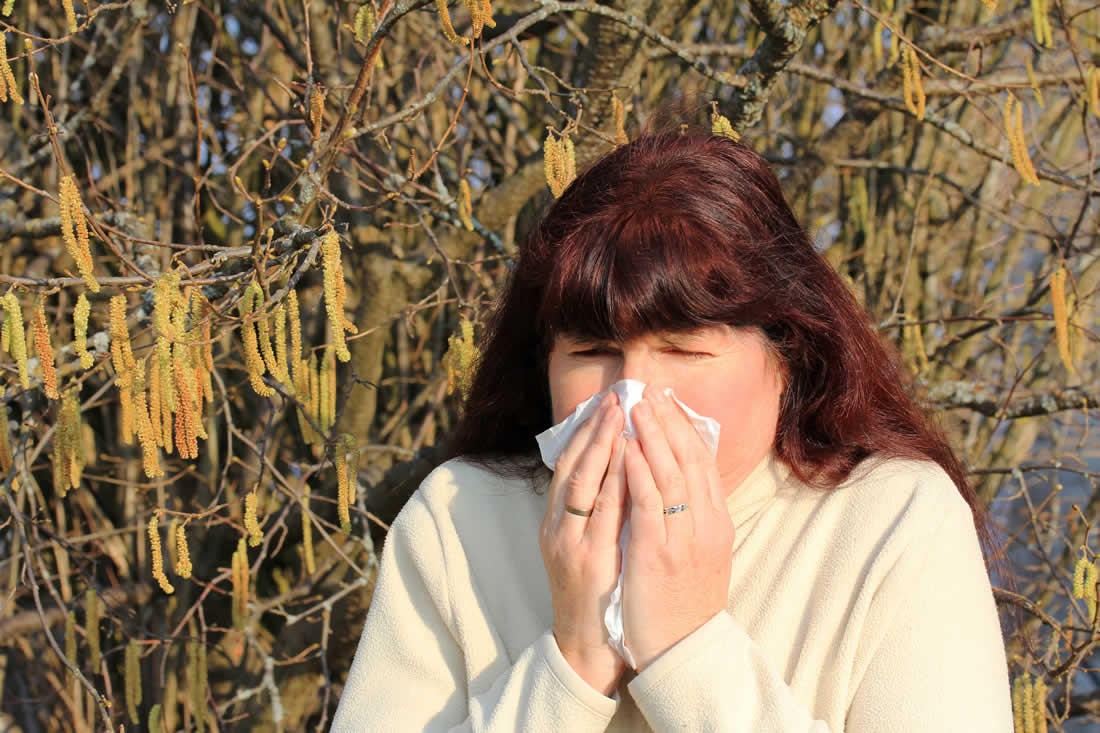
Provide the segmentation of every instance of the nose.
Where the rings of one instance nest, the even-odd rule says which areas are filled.
[[[616,381],[623,379],[630,379],[650,384],[658,377],[655,362],[648,350],[628,347],[623,349],[620,371]]]

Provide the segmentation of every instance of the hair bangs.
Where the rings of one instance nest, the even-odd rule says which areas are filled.
[[[556,335],[566,333],[596,341],[623,342],[649,332],[673,332],[738,321],[737,307],[731,310],[731,291],[737,289],[736,274],[729,271],[733,263],[718,237],[684,216],[662,218],[632,210],[611,224],[602,218],[583,223],[560,241],[538,310],[544,343],[550,344]]]

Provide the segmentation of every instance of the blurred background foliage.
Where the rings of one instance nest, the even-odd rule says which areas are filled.
[[[1017,584],[993,578],[1006,627],[1019,730],[1094,730],[1100,719],[1095,521],[1100,507],[1097,342],[1100,6],[1090,0],[749,0],[608,0],[604,2],[371,0],[361,4],[312,0],[65,1],[6,0],[0,8],[0,267],[3,315],[0,551],[0,730],[325,730],[337,703],[370,600],[376,557],[388,523],[440,455],[476,357],[481,325],[528,227],[570,177],[664,110],[744,138],[773,163],[797,214],[917,375],[922,399],[939,410],[1001,532]]]

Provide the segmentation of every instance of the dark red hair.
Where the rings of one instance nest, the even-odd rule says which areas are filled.
[[[604,156],[576,179],[531,232],[520,249],[510,283],[490,321],[477,373],[449,449],[450,457],[461,456],[511,472],[538,471],[535,435],[553,423],[546,368],[549,349],[557,333],[567,333],[620,342],[653,330],[677,330],[715,324],[760,328],[778,357],[786,377],[774,450],[802,482],[827,489],[845,480],[860,461],[872,455],[934,460],[948,473],[971,508],[986,556],[994,549],[985,514],[944,434],[910,396],[911,376],[893,349],[884,344],[848,287],[815,248],[787,205],[776,177],[764,160],[745,144],[702,132],[646,134]]]

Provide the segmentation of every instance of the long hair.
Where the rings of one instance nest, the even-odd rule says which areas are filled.
[[[557,333],[578,334],[600,340],[623,341],[653,330],[676,330],[716,324],[759,328],[780,360],[785,379],[774,450],[802,483],[828,489],[844,481],[861,461],[870,456],[930,459],[943,467],[971,508],[986,558],[995,550],[986,514],[943,432],[911,396],[913,378],[895,351],[880,339],[859,303],[795,219],[771,168],[747,145],[707,133],[675,131],[645,134],[609,153],[576,178],[522,243],[508,287],[491,317],[478,368],[448,452],[513,474],[540,470],[533,436],[553,423],[546,368],[550,348]]]

